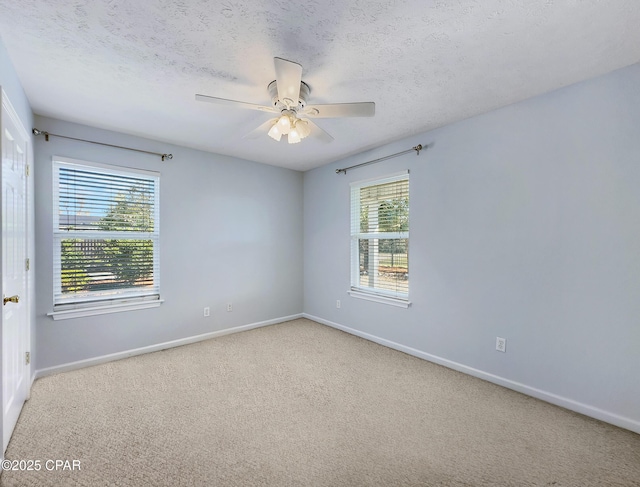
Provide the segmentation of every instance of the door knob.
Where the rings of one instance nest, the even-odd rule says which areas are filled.
[[[7,297],[3,297],[3,305],[5,305],[10,302],[13,303],[18,303],[19,301],[19,296],[17,295],[13,295],[15,296]]]

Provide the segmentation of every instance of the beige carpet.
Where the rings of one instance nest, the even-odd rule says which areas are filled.
[[[1,486],[387,486],[640,486],[640,435],[602,423],[503,388],[421,360],[303,319],[36,380],[5,456],[11,460],[41,460],[41,471],[4,471]],[[47,471],[46,460],[80,460],[80,471]]]

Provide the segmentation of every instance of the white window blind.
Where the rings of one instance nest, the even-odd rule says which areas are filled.
[[[351,289],[355,291],[408,301],[409,285],[408,251],[409,247],[409,174],[405,173],[371,181],[351,183]]]
[[[157,173],[59,158],[54,158],[53,192],[54,196],[54,309],[62,310],[80,305],[91,306],[126,300],[159,300],[159,177]]]

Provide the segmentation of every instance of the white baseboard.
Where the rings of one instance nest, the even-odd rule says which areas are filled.
[[[297,319],[303,317],[303,313],[292,315],[254,323],[216,331],[148,346],[87,359],[73,362],[37,370],[34,375],[34,380],[43,377],[55,374],[74,370],[134,356],[166,349],[194,343],[205,340],[230,334],[246,331],[252,329],[271,325]]]
[[[498,376],[431,354],[403,345],[351,328],[303,312],[303,317],[379,344],[408,354],[496,384],[547,402],[582,414],[640,434],[640,421],[618,415],[571,399],[548,392],[514,381]]]

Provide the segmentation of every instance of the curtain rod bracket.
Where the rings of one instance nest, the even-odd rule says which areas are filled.
[[[412,151],[416,151],[416,155],[419,155],[421,150],[427,149],[429,146],[429,144],[423,146],[422,144],[418,144],[418,145],[413,147],[413,148],[383,157],[352,166],[345,168],[340,169],[336,169],[336,174],[342,173],[346,174],[348,170],[371,164],[377,163],[389,159],[405,154]]]
[[[32,132],[34,136],[45,135],[45,141],[49,142],[49,137],[53,136],[73,140],[99,145],[116,148],[138,152],[154,155],[161,156],[162,161],[169,160],[173,159],[173,154],[167,153],[159,153],[138,149],[116,145],[93,141],[77,138],[56,134],[51,134],[45,131],[42,131],[36,128],[32,128]]]
[[[46,136],[45,137],[45,141],[49,141],[49,136],[48,132],[45,131],[41,131],[35,128],[33,128],[32,131],[33,134],[37,136],[42,135]]]

